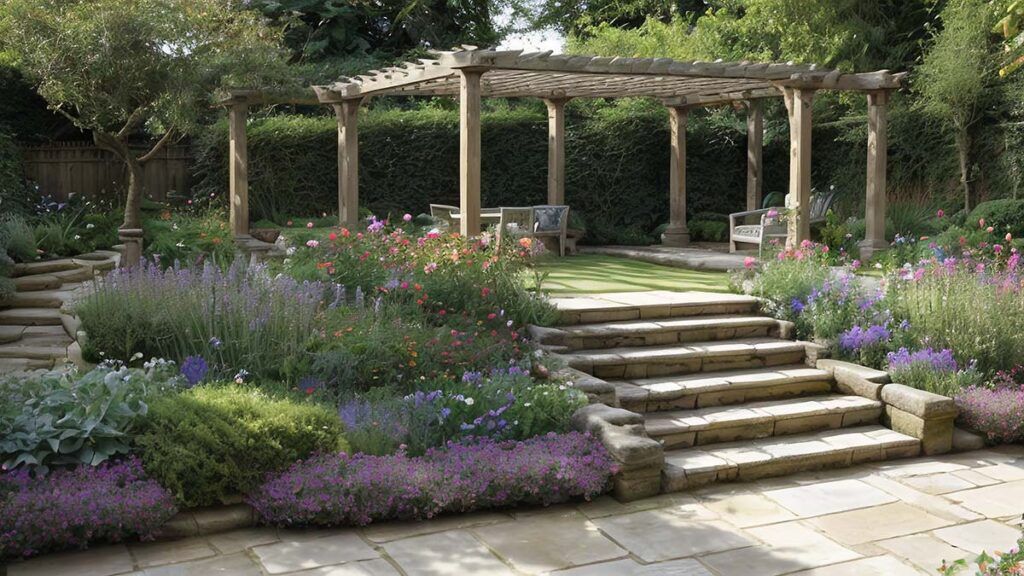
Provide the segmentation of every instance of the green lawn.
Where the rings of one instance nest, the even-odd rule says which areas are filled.
[[[729,292],[729,275],[724,272],[690,270],[665,266],[623,258],[600,255],[580,255],[563,258],[552,258],[544,261],[537,266],[539,272],[548,274],[541,285],[543,290],[555,296],[576,293],[620,292],[657,290]]]

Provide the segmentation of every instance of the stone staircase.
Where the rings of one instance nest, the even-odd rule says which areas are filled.
[[[703,293],[645,292],[553,299],[562,314],[559,327],[532,328],[534,337],[549,350],[559,353],[588,393],[621,410],[590,411],[601,416],[583,425],[599,432],[610,426],[623,438],[626,455],[613,453],[628,473],[658,469],[656,480],[662,492],[674,492],[714,482],[764,477],[918,455],[922,441],[883,426],[885,410],[878,383],[863,396],[839,390],[832,371],[814,367],[815,345],[791,340],[789,324],[759,314],[757,299],[740,295]],[[660,455],[652,447],[652,440],[660,446]]]
[[[0,375],[30,370],[58,368],[68,362],[81,363],[81,354],[75,341],[78,325],[77,319],[69,313],[69,307],[91,284],[96,275],[116,267],[120,253],[108,251],[97,251],[76,257],[14,265],[14,280],[17,291],[12,298],[0,303]]]

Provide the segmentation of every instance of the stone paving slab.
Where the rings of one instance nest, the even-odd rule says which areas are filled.
[[[646,247],[622,246],[584,246],[579,249],[581,254],[599,254],[622,257],[658,264],[688,269],[726,271],[744,269],[745,254],[738,254],[693,247],[687,248],[668,247],[657,245]]]
[[[248,529],[169,542],[100,546],[87,551],[52,554],[8,565],[8,576],[171,576],[183,574],[324,576],[517,575],[550,573],[565,576],[773,576],[778,575],[837,576],[934,574],[940,562],[973,557],[980,551],[1007,550],[1021,533],[1018,519],[1024,510],[1024,500],[1016,496],[1021,480],[1000,481],[977,470],[1016,465],[1024,455],[1024,446],[962,454],[862,465],[850,469],[803,473],[785,478],[714,486],[624,504],[604,496],[592,502],[445,517],[431,528],[432,521],[322,530]],[[976,487],[933,495],[931,488],[945,485],[951,475]],[[961,506],[971,501],[994,517]],[[1011,477],[1002,467],[996,474]]]

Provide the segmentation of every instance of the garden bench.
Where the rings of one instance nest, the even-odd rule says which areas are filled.
[[[735,252],[737,243],[757,244],[760,258],[765,243],[774,238],[787,238],[787,225],[781,220],[781,215],[785,209],[781,207],[769,207],[760,209],[733,213],[729,215],[730,225],[729,230],[730,252]],[[827,193],[813,192],[810,199],[810,224],[817,224],[825,221],[826,215],[833,203],[837,193],[833,185]],[[759,217],[759,222],[755,224],[742,224],[750,217]],[[769,216],[772,211],[776,214]]]

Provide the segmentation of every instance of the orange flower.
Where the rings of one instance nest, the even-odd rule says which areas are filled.
[[[171,217],[171,213],[169,210],[165,210],[161,212],[159,216],[161,220],[170,220],[172,216]]]
[[[222,240],[218,237],[214,237],[211,242],[215,245],[219,245],[220,244]]]
[[[519,239],[519,243],[522,247],[526,248],[530,248],[532,245],[532,239],[528,237],[524,237]]]

